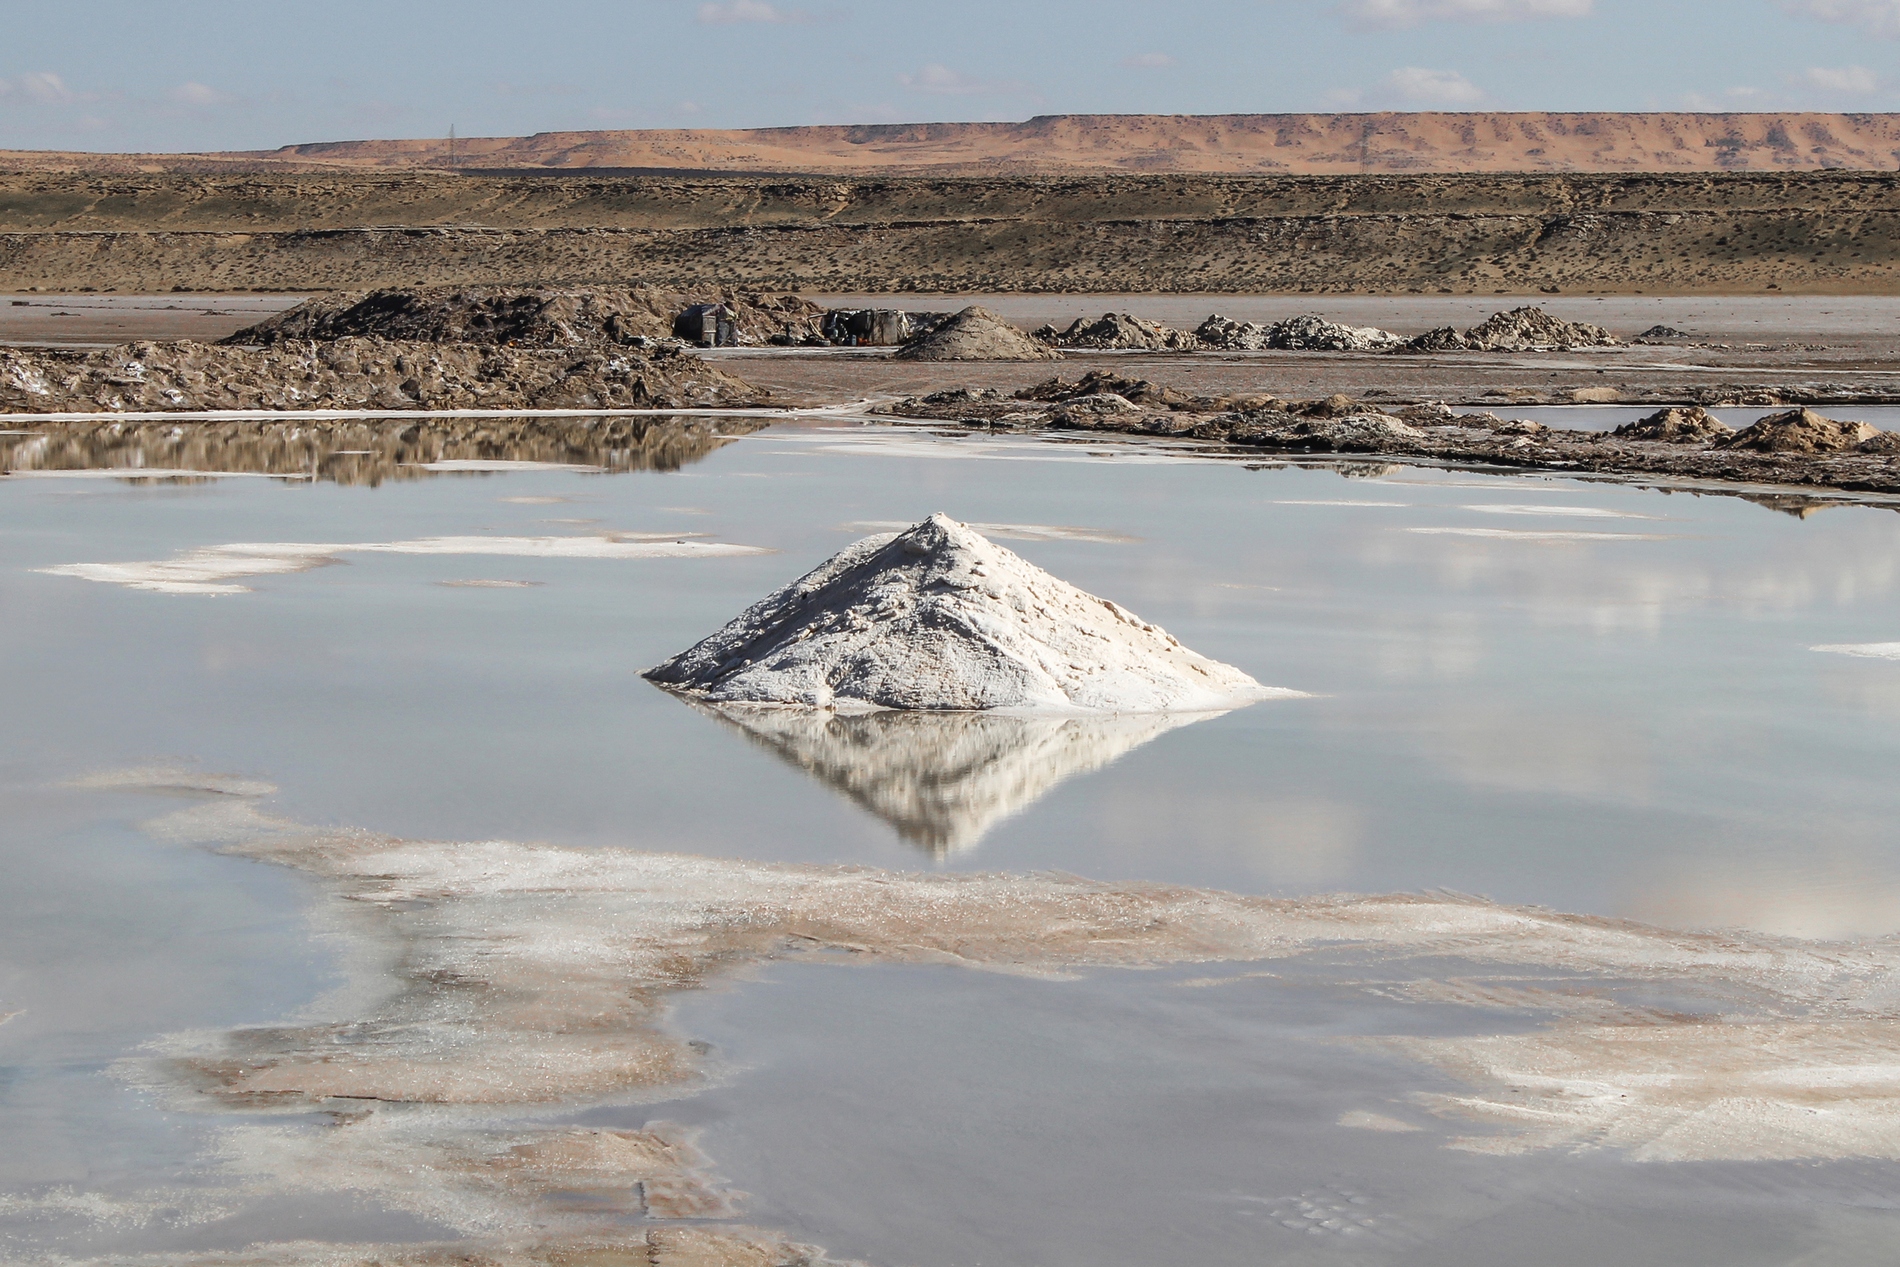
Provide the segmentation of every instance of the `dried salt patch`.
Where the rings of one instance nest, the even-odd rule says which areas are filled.
[[[705,558],[771,553],[765,548],[669,537],[655,540],[656,534],[618,534],[587,536],[531,537],[450,536],[382,543],[237,543],[188,551],[165,561],[67,564],[35,571],[162,593],[219,596],[251,592],[250,587],[235,582],[237,578],[296,573],[342,561],[339,556],[352,553],[378,553],[420,555],[471,555],[587,559]]]
[[[1267,697],[1291,697],[1301,693],[1264,687],[1247,674],[1189,651],[1166,632],[1109,601],[1085,593],[991,542],[972,528],[937,514],[905,532],[866,537],[793,583],[757,603],[715,634],[646,674],[649,679],[706,701],[863,711],[883,708],[952,711],[1214,712]]]
[[[971,522],[967,526],[990,537],[1008,540],[1041,541],[1067,540],[1111,544],[1127,544],[1140,542],[1140,538],[1101,529],[1061,525],[1051,525]],[[902,532],[913,526],[908,521],[858,521],[840,525],[840,530],[864,533]]]
[[[1831,644],[1815,646],[1809,649],[1816,652],[1832,653],[1864,658],[1900,660],[1900,642],[1849,644]]]
[[[1594,507],[1525,505],[1521,504],[1500,504],[1489,503],[1467,505],[1461,508],[1471,512],[1505,515],[1552,516],[1587,518],[1652,519],[1657,517]]]
[[[1676,539],[1664,534],[1615,533],[1582,531],[1550,531],[1439,527],[1414,527],[1403,530],[1413,534],[1469,537],[1485,539],[1505,539],[1529,541],[1653,541]]]
[[[545,582],[501,579],[473,578],[469,579],[441,580],[435,583],[443,587],[509,589],[528,588],[541,586]]]
[[[1341,1127],[1387,1133],[1416,1133],[1424,1128],[1391,1117],[1366,1111],[1350,1111],[1343,1114],[1336,1122]]]

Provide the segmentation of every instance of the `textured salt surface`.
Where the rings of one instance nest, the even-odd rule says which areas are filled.
[[[322,910],[338,935],[380,947],[378,979],[338,992],[328,1014],[299,1023],[174,1037],[163,1055],[127,1062],[123,1074],[173,1105],[228,1112],[217,1168],[244,1195],[343,1191],[435,1222],[460,1240],[398,1251],[291,1243],[255,1245],[242,1256],[112,1257],[111,1262],[315,1262],[578,1261],[611,1251],[674,1267],[691,1262],[785,1263],[796,1259],[776,1235],[707,1223],[691,1248],[641,1219],[729,1219],[736,1205],[687,1135],[663,1126],[601,1131],[535,1115],[676,1090],[707,1076],[703,1055],[668,1025],[667,998],[767,960],[818,949],[863,963],[943,963],[1053,975],[1084,967],[1353,956],[1378,967],[1362,986],[1396,1003],[1468,1009],[1480,1030],[1460,1037],[1361,1038],[1459,1076],[1470,1092],[1414,1096],[1419,1107],[1486,1127],[1452,1146],[1488,1153],[1615,1148],[1644,1161],[1900,1157],[1900,942],[1812,943],[1760,936],[1684,933],[1440,894],[1281,900],[1154,884],[1098,884],[1074,877],[904,873],[494,842],[431,842],[299,825],[262,812],[256,783],[159,768],[95,777],[91,786],[197,791],[201,801],[147,826],[158,837],[298,868],[330,895]],[[1621,1001],[1629,986],[1701,1001],[1694,1015]],[[1393,1132],[1406,1125],[1375,1104],[1345,1114],[1340,1126]],[[1506,967],[1500,975],[1446,979],[1446,963]],[[84,1214],[90,1196],[67,1190],[45,1200]],[[99,1205],[99,1219],[141,1217],[123,1203]],[[1522,1033],[1526,1013],[1550,1018],[1545,1028]]]
[[[750,608],[716,634],[647,673],[649,679],[709,701],[840,709],[1035,710],[1116,712],[1221,711],[1246,701],[1299,694],[1265,687],[1238,669],[1201,657],[1126,610],[1061,581],[940,513],[904,533],[868,537]]]
[[[339,562],[341,555],[357,553],[420,555],[459,555],[599,560],[726,557],[771,553],[763,548],[643,534],[536,537],[449,536],[392,542],[332,543],[236,543],[187,551],[168,560],[118,563],[78,563],[35,569],[40,572],[161,593],[220,596],[252,592],[250,587],[236,583],[237,578],[296,573]]]

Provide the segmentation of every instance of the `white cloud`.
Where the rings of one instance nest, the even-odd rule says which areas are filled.
[[[1485,93],[1460,72],[1413,67],[1396,69],[1385,79],[1385,87],[1409,102],[1438,105],[1469,105],[1483,100]]]
[[[1820,21],[1858,26],[1874,35],[1893,38],[1900,37],[1900,0],[1783,0],[1783,7],[1792,14],[1813,18]]]
[[[1339,9],[1354,25],[1378,29],[1407,28],[1434,21],[1499,22],[1554,18],[1579,18],[1591,16],[1595,0],[1340,0]]]
[[[701,24],[718,25],[751,24],[790,24],[810,22],[810,15],[801,11],[782,9],[764,0],[724,0],[699,4],[695,20]]]
[[[60,76],[49,72],[31,72],[21,76],[14,86],[15,90],[35,103],[47,105],[71,104],[84,99],[67,88]]]
[[[1878,92],[1881,86],[1879,77],[1870,69],[1860,66],[1848,66],[1839,68],[1811,67],[1802,75],[1802,82],[1808,87],[1832,94],[1851,95],[1864,95]]]
[[[1177,60],[1168,54],[1160,52],[1147,52],[1124,57],[1120,63],[1121,67],[1131,69],[1158,69],[1171,67],[1177,64]]]
[[[915,92],[937,95],[977,95],[999,93],[1021,93],[1027,91],[1027,86],[1015,81],[982,80],[951,69],[941,64],[933,63],[924,66],[914,73],[902,73],[897,76],[897,82]]]
[[[236,99],[230,96],[201,83],[193,81],[185,83],[171,90],[168,96],[176,103],[189,107],[203,109],[228,104]]]

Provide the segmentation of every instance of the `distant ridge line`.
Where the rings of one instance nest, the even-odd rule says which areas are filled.
[[[348,170],[433,170],[487,174],[698,175],[1022,175],[1102,172],[1261,175],[1722,172],[1843,170],[1900,172],[1900,114],[1787,112],[1384,112],[1380,113],[1176,115],[1042,115],[1020,122],[815,125],[736,130],[690,129],[537,133],[526,137],[457,138],[452,153],[448,138],[319,142],[258,151],[187,154],[98,154],[46,151],[0,151],[0,169],[28,172],[328,172]]]

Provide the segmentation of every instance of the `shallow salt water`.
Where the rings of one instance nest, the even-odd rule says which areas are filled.
[[[94,771],[164,764],[268,780],[270,811],[299,822],[447,841],[514,841],[905,870],[1074,873],[1101,882],[1159,881],[1289,897],[1446,889],[1574,913],[1793,938],[1867,939],[1900,933],[1900,845],[1893,836],[1900,666],[1871,648],[1900,639],[1900,516],[1847,501],[1799,517],[1728,495],[1358,463],[1250,464],[1180,451],[798,423],[753,434],[672,471],[447,473],[376,487],[270,481],[0,480],[0,649],[8,669],[0,796],[0,1055],[0,1248],[17,1256],[211,1250],[260,1239],[437,1240],[466,1230],[361,1190],[238,1190],[215,1156],[231,1115],[156,1092],[114,1063],[169,1035],[361,1011],[391,951],[323,915],[337,899],[306,873],[166,839],[142,826],[204,794],[69,787]],[[674,1027],[714,1046],[714,1086],[571,1105],[575,1120],[633,1128],[660,1117],[695,1128],[712,1168],[748,1194],[745,1219],[877,1263],[1140,1261],[1185,1250],[1205,1262],[1717,1262],[1856,1261],[1894,1236],[1891,1161],[1633,1161],[1614,1148],[1499,1157],[1446,1146],[1470,1132],[1419,1101],[1463,1085],[1443,1069],[1343,1037],[1529,1033],[1550,1019],[1538,1006],[1387,998],[1390,964],[1345,956],[1313,962],[1075,970],[1076,980],[1033,979],[938,965],[775,964],[678,1004]],[[763,728],[695,711],[638,676],[862,533],[936,511],[990,526],[1017,553],[1267,683],[1313,694],[1174,725]],[[162,593],[43,568],[156,563],[232,546],[605,537],[760,547],[674,558],[590,548],[340,552],[305,570],[242,575],[236,593]],[[1494,970],[1447,959],[1444,978]],[[1654,1006],[1716,1006],[1675,994]]]

